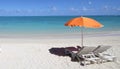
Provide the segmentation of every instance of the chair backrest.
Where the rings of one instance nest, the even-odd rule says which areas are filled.
[[[89,54],[90,53],[95,49],[97,48],[95,47],[89,47],[85,46],[80,50],[78,51],[77,55],[85,54]]]
[[[98,46],[100,47],[96,49],[92,52],[97,53],[101,53],[105,51],[111,47],[112,46]]]

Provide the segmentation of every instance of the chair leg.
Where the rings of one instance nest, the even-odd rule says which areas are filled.
[[[77,60],[80,62],[80,60],[79,56],[76,55]]]

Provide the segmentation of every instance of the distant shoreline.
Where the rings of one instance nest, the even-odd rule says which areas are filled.
[[[33,33],[29,34],[31,33],[23,33],[19,34],[21,33],[14,34],[16,33],[5,34],[1,33],[3,34],[0,34],[0,38],[29,38],[42,39],[60,39],[67,38],[65,39],[74,38],[79,39],[77,38],[81,39],[81,33],[64,33],[58,34],[56,33],[57,34],[52,33],[54,34],[43,34],[37,33],[39,34]],[[120,36],[120,31],[112,31],[110,32],[106,32],[92,33],[93,32],[88,33],[84,33],[84,38],[93,37],[103,37],[112,36],[113,37]]]

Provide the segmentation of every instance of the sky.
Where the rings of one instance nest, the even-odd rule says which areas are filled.
[[[120,0],[0,0],[0,16],[62,16],[71,15],[69,16],[74,15],[120,15]]]

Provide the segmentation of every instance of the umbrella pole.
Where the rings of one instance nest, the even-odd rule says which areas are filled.
[[[83,26],[81,29],[81,45],[83,48]]]

